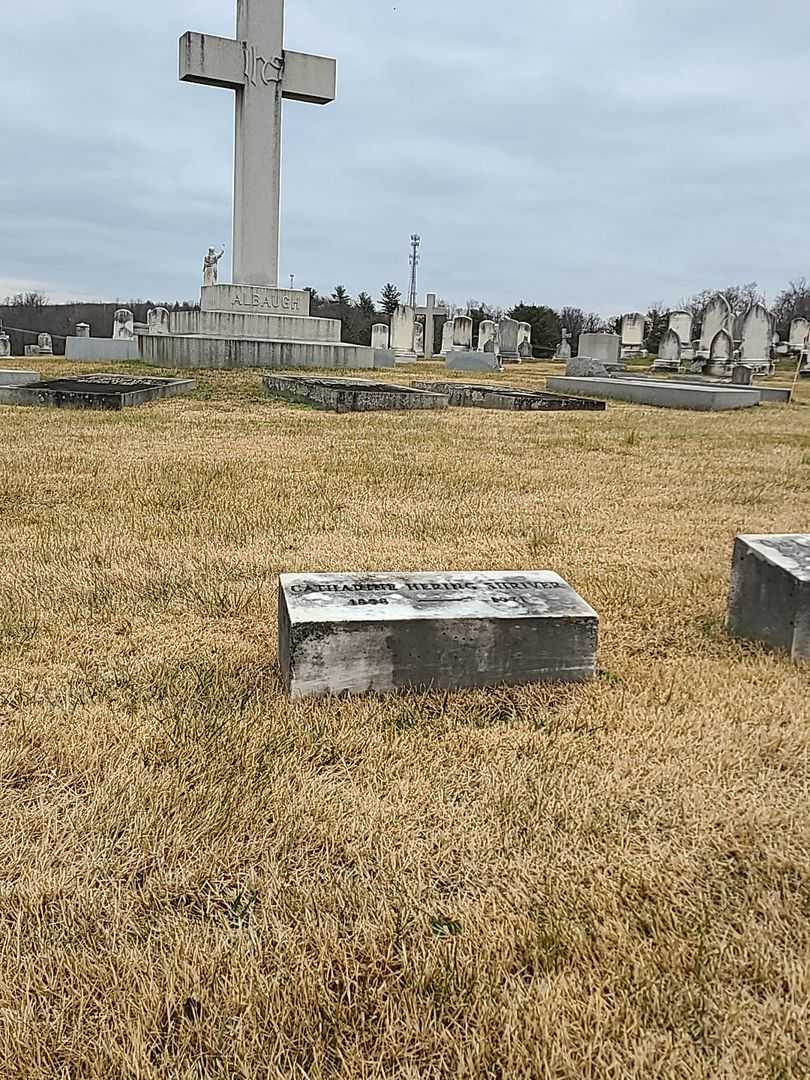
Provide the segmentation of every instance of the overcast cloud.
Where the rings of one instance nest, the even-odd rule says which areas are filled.
[[[430,289],[459,304],[472,297],[503,305],[522,300],[612,313],[735,281],[758,280],[771,296],[790,278],[810,274],[810,85],[807,78],[810,4],[800,0],[577,0],[551,4],[535,0],[287,0],[286,47],[338,57],[338,100],[325,108],[293,102],[285,104],[281,272],[328,293],[336,283],[377,294],[386,280],[407,286],[408,236],[423,234],[422,292]],[[54,299],[192,298],[199,290],[201,258],[209,244],[230,244],[233,95],[228,91],[177,82],[177,39],[186,30],[234,36],[235,0],[29,0],[3,16],[0,40],[0,294],[37,287]]]

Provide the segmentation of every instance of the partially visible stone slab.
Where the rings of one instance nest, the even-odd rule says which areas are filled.
[[[438,572],[434,573],[282,574],[279,591],[279,659],[285,686],[293,698],[424,688],[450,689],[535,683],[543,681],[580,682],[595,678],[599,621],[596,612],[558,575],[550,571]]]
[[[577,356],[567,360],[566,367],[566,376],[576,378],[605,378],[609,377],[609,373],[608,369],[601,360],[594,358],[583,356]]]
[[[145,336],[140,339],[141,357],[144,363],[163,368],[204,369],[224,370],[257,367],[284,369],[290,368],[344,370],[359,369],[374,369],[376,365],[375,351],[367,346],[332,342],[232,339],[172,335],[168,336]]]
[[[785,404],[791,402],[791,389],[784,387],[772,387],[755,384],[749,387],[703,376],[684,375],[680,374],[676,379],[670,380],[651,377],[641,375],[625,376],[624,380],[643,382],[649,385],[654,383],[665,386],[677,383],[721,388],[730,391],[740,390],[750,392],[753,388],[760,396],[761,402]]]
[[[292,402],[313,405],[319,408],[340,413],[351,412],[416,410],[425,409],[447,409],[449,402],[446,396],[395,384],[365,380],[288,376],[266,376],[263,381],[266,394]]]
[[[740,535],[736,538],[733,561],[728,625],[731,636],[762,642],[774,648],[787,651],[793,660],[810,660],[810,534],[776,534],[772,535]]]
[[[619,378],[591,379],[560,377],[550,377],[546,382],[547,389],[564,393],[583,394],[660,407],[702,411],[718,411],[744,408],[759,405],[761,398],[759,390],[740,387],[708,386],[689,384],[673,381]]]
[[[445,367],[449,370],[454,370],[474,372],[497,372],[503,369],[498,356],[494,352],[453,351],[447,354]]]
[[[496,384],[476,384],[453,381],[441,382],[420,382],[411,384],[416,388],[446,395],[449,399],[451,406],[472,407],[531,412],[546,411],[605,411],[606,406],[604,402],[588,398],[574,397],[507,387]]]
[[[24,386],[0,386],[0,404],[46,406],[61,408],[118,411],[126,407],[136,406],[151,401],[188,392],[194,389],[194,384],[191,380],[140,376],[124,376],[116,374],[100,373],[88,375],[58,378],[37,382]]]
[[[81,336],[75,336],[66,338],[65,359],[70,361],[85,362],[137,362],[140,358],[140,350],[138,340],[113,339],[97,338]]]
[[[40,374],[34,371],[14,370],[0,370],[0,387],[24,386],[40,381]]]

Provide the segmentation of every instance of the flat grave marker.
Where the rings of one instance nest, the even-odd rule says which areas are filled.
[[[702,411],[719,411],[758,406],[762,396],[756,388],[730,387],[721,384],[705,385],[688,384],[676,381],[655,380],[643,378],[579,378],[554,376],[548,378],[546,385],[549,390],[567,393],[571,392],[639,404],[668,408]]]
[[[599,615],[558,575],[551,571],[473,571],[424,573],[281,574],[279,589],[279,659],[285,686],[293,698],[426,688],[453,689],[538,683],[543,681],[582,682],[596,677]]]
[[[454,381],[440,382],[428,382],[420,381],[411,384],[418,389],[429,390],[448,396],[451,406],[473,407],[532,412],[559,411],[606,411],[606,403],[595,399],[569,396],[484,383],[480,384]]]
[[[758,641],[789,653],[793,660],[810,660],[810,534],[785,534],[763,535],[737,535],[734,549],[728,623],[729,631],[733,637]]]
[[[0,370],[0,387],[21,386],[25,386],[39,381],[41,377],[39,372],[22,370]]]
[[[74,409],[91,409],[115,411],[191,391],[195,385],[192,380],[134,375],[128,376],[104,373],[64,377],[38,381],[22,386],[0,386],[0,405],[35,405]]]
[[[430,410],[445,409],[450,405],[446,396],[392,383],[346,378],[328,378],[296,376],[265,376],[263,382],[266,394],[291,402],[307,404],[340,413],[373,411]]]

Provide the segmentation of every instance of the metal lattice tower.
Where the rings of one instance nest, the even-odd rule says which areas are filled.
[[[421,243],[421,236],[414,234],[410,237],[411,247],[410,263],[411,273],[408,302],[408,306],[415,308],[417,305],[418,291],[418,268],[420,260],[419,252]]]

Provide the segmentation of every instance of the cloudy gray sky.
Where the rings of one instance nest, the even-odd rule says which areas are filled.
[[[676,300],[698,289],[757,279],[771,297],[789,278],[810,274],[810,82],[808,78],[810,7],[806,0],[575,0],[565,3],[512,0],[287,0],[287,48],[338,57],[338,101],[327,107],[285,104],[281,271],[326,293],[338,283],[376,293],[388,279],[406,288],[409,233],[423,234],[422,285],[459,304],[472,296],[505,305],[517,301],[580,306],[606,313]],[[209,244],[230,243],[233,96],[228,91],[177,82],[177,39],[187,29],[233,37],[235,0],[28,0],[3,17],[0,49],[0,295],[35,286],[54,299],[192,298],[198,290],[202,255]]]

